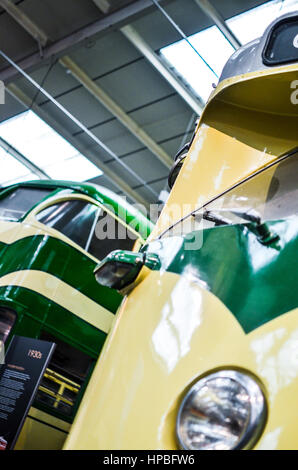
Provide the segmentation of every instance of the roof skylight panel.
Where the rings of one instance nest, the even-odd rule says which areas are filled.
[[[45,171],[51,178],[82,181],[102,175],[102,171],[84,156],[74,147],[41,119],[33,112],[29,110],[0,124],[0,135],[23,155],[37,166]]]

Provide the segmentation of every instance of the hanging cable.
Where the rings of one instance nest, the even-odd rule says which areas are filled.
[[[217,73],[214,70],[209,64],[201,55],[189,40],[185,33],[183,31],[172,18],[164,9],[159,3],[158,0],[152,0],[152,1],[172,25],[176,30],[189,45],[205,64],[216,77],[217,78],[219,78]]]
[[[197,119],[197,115],[194,113],[193,113],[189,121],[187,126],[183,137],[181,143],[179,147],[180,149],[186,144],[187,140],[192,128],[193,124],[196,120]]]
[[[97,137],[83,124],[74,116],[62,105],[43,88],[0,49],[0,55],[18,71],[22,75],[35,87],[55,105],[59,109],[74,123],[82,130],[98,145],[136,179],[151,192],[154,196],[158,198],[158,193],[151,188],[145,181],[130,168],[108,147]]]
[[[57,62],[57,59],[54,59],[56,60],[52,61],[45,74],[40,84],[40,87],[43,88],[46,81],[52,69]],[[31,110],[34,105],[35,104],[40,92],[40,88],[39,88],[34,96],[30,105],[29,110]]]

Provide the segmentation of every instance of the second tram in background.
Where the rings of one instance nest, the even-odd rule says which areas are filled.
[[[35,181],[10,186],[0,190],[0,339],[7,347],[13,334],[55,342],[56,348],[16,445],[16,449],[61,449],[70,427],[102,346],[110,329],[122,297],[116,290],[98,286],[93,273],[96,264],[115,248],[134,249],[138,250],[153,227],[150,221],[123,199],[105,188],[90,184],[61,181]]]

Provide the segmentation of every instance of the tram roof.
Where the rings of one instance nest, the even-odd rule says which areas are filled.
[[[219,83],[228,78],[239,76],[252,72],[254,72],[272,69],[272,65],[266,65],[264,61],[264,51],[270,37],[274,30],[276,25],[292,18],[297,17],[297,23],[298,21],[298,6],[297,11],[280,16],[267,27],[263,35],[259,38],[243,46],[234,53],[227,62],[223,70],[219,80]]]
[[[139,224],[139,229],[143,230],[147,227],[147,232],[151,232],[153,228],[153,223],[136,207],[129,203],[122,197],[114,193],[105,187],[91,183],[83,183],[71,181],[57,180],[34,180],[32,181],[22,182],[1,188],[1,192],[9,189],[21,187],[42,188],[47,188],[55,190],[63,190],[68,189],[85,195],[106,206],[111,206],[117,215],[128,223],[137,220]],[[50,193],[48,197],[53,196]]]

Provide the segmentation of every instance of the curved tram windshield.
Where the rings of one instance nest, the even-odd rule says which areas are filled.
[[[298,187],[297,183],[298,173],[298,153],[282,161],[282,162],[267,169],[231,190],[219,198],[205,206],[206,210],[215,211],[225,210],[227,218],[235,223],[239,222],[239,217],[234,215],[233,210],[234,209],[240,212],[256,211],[261,217],[265,221],[282,219],[298,213]]]
[[[171,236],[182,235],[193,231],[211,227],[215,225],[221,225],[221,219],[228,224],[247,223],[248,219],[244,215],[252,212],[259,215],[262,221],[278,220],[298,214],[298,151],[264,170],[228,191],[203,207],[201,211],[199,210],[190,215],[163,234],[163,236]],[[201,219],[205,210],[219,216],[216,222]],[[244,214],[243,218],[240,214]]]

